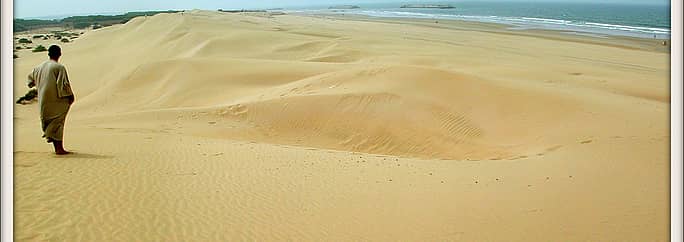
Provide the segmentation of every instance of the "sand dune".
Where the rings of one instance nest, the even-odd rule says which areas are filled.
[[[669,53],[635,48],[633,43],[648,44],[648,40],[617,40],[610,44],[584,37],[528,33],[524,36],[490,25],[448,21],[433,25],[411,20],[384,22],[361,19],[235,14],[202,11],[134,18],[128,23],[86,33],[76,41],[63,46],[63,63],[67,66],[77,98],[67,123],[66,144],[78,154],[56,159],[40,138],[36,105],[15,106],[15,213],[17,238],[24,240],[227,240],[398,240],[618,240],[665,240],[668,233]],[[25,74],[44,58],[44,53],[25,53],[15,61],[15,96],[24,95]]]

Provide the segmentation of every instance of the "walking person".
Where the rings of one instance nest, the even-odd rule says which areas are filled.
[[[38,93],[38,100],[40,107],[41,120],[43,133],[43,137],[46,138],[48,143],[53,143],[54,149],[57,155],[71,154],[63,148],[63,132],[66,116],[72,103],[74,102],[74,97],[65,66],[57,62],[61,56],[61,49],[58,45],[53,45],[48,48],[48,53],[49,59],[37,66],[28,74],[28,83],[29,89],[36,85]]]

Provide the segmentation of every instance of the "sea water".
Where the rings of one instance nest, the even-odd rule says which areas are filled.
[[[361,8],[340,10],[334,9],[328,9],[328,6],[313,6],[285,9],[294,13],[355,14],[377,17],[405,18],[450,19],[497,23],[510,25],[515,29],[545,29],[560,30],[569,33],[596,36],[606,36],[610,35],[665,39],[670,39],[670,6],[665,4],[630,4],[608,3],[571,3],[549,2],[435,2],[435,4],[449,4],[455,8],[447,9],[399,8],[406,3],[354,4]]]

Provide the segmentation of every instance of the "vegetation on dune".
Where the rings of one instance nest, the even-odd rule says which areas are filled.
[[[24,19],[14,19],[14,32],[19,32],[26,31],[32,29],[47,27],[58,27],[60,26],[59,21],[54,20],[50,20]]]
[[[156,11],[134,12],[129,12],[125,14],[117,15],[100,15],[78,16],[74,16],[58,20],[48,20],[26,19],[14,19],[14,32],[20,32],[35,29],[49,27],[57,27],[68,28],[83,29],[93,26],[99,26],[98,28],[110,26],[116,24],[123,24],[136,17],[143,16],[150,16],[162,13],[175,13],[181,11],[171,10],[165,11]]]
[[[18,43],[29,44],[27,43],[32,43],[32,41],[28,39],[24,38],[22,38],[18,40]]]
[[[22,97],[21,97],[15,102],[18,104],[29,104],[36,100],[38,95],[37,89],[33,88],[32,88]]]
[[[92,23],[86,22],[76,22],[78,23],[74,23],[73,28],[80,29],[82,29],[92,26]]]
[[[62,38],[61,41],[62,42],[66,43],[70,41],[69,40],[68,38]]]
[[[40,52],[47,51],[47,50],[44,46],[40,45],[36,46],[32,51],[33,52]]]
[[[54,38],[59,40],[59,39],[76,36],[80,36],[79,35],[78,33],[67,32],[59,31],[52,31]]]

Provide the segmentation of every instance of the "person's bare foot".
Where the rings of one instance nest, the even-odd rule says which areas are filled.
[[[71,154],[73,153],[65,150],[60,150],[62,151],[55,151],[55,154],[58,155],[66,155]]]
[[[64,155],[71,154],[71,152],[64,150],[62,141],[54,141],[53,143],[56,155]]]

